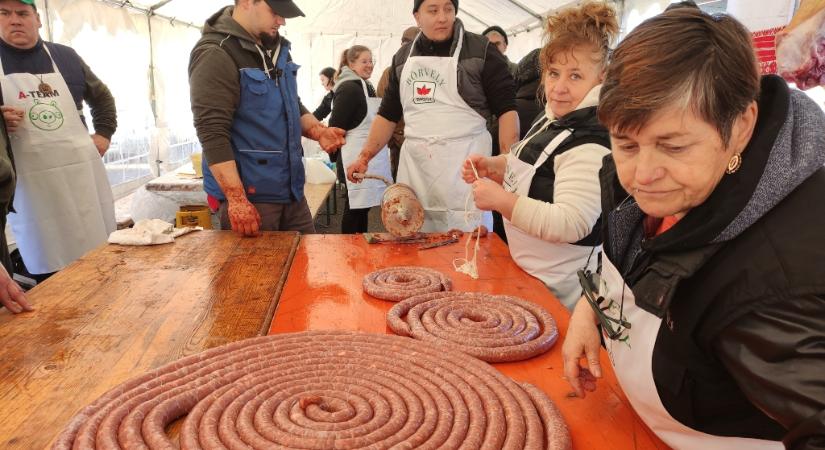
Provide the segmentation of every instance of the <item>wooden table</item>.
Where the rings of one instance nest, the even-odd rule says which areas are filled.
[[[99,247],[28,293],[37,311],[13,317],[7,310],[0,310],[0,448],[32,450],[46,447],[77,411],[114,386],[132,377],[185,356],[234,341],[265,334],[299,241],[298,233],[265,233],[259,238],[241,238],[232,232],[202,231],[178,238],[174,244],[149,247],[128,247],[112,245]]]
[[[188,174],[191,172],[194,173],[190,162],[170,172],[168,172],[148,182],[145,187],[147,191],[160,192],[168,192],[172,191],[183,192],[203,192],[203,178],[197,178],[193,175]]]
[[[160,176],[150,181],[145,185],[145,189],[150,192],[203,192],[203,178],[196,178],[185,173],[191,170],[191,164],[189,164]],[[325,184],[312,184],[306,183],[304,186],[305,195],[313,218],[317,216],[334,185],[333,183]],[[203,203],[206,203],[205,193]]]
[[[372,298],[363,293],[361,284],[364,276],[376,269],[390,266],[415,265],[431,267],[451,276],[456,290],[475,291],[513,295],[535,302],[550,311],[559,325],[562,337],[550,352],[528,361],[494,365],[497,369],[516,380],[529,382],[541,388],[558,406],[570,428],[576,449],[652,449],[667,448],[639,419],[622,393],[606,355],[602,353],[602,365],[606,370],[596,392],[589,394],[586,399],[569,398],[570,387],[562,378],[563,372],[561,345],[569,320],[569,313],[552,295],[541,282],[529,276],[514,263],[502,241],[494,235],[483,239],[478,258],[480,280],[474,280],[453,270],[452,259],[464,256],[464,243],[420,252],[412,245],[367,244],[362,236],[312,235],[303,237],[299,247],[270,330],[270,334],[314,330],[354,330],[377,333],[391,333],[386,326],[386,313],[394,304]]]

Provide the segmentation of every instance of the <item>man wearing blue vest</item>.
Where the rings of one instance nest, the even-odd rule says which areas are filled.
[[[292,61],[289,41],[279,35],[279,28],[285,25],[285,19],[304,15],[299,8],[290,0],[236,0],[234,6],[223,7],[204,24],[203,35],[192,51],[189,67],[192,109],[196,128],[204,153],[204,188],[208,195],[219,202],[219,213],[222,229],[231,229],[246,236],[255,236],[261,231],[298,231],[304,233],[314,233],[313,220],[303,192],[305,177],[302,155],[301,136],[316,140],[326,152],[332,152],[344,144],[345,130],[325,127],[302,105],[298,96],[296,79],[299,66]]]

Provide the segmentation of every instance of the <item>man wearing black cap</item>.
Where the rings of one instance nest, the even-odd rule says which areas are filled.
[[[246,236],[255,236],[261,231],[298,231],[304,233],[314,233],[313,220],[303,191],[305,178],[302,156],[301,135],[317,141],[325,151],[331,152],[344,144],[345,130],[323,126],[301,103],[297,91],[297,65],[292,61],[289,41],[279,35],[279,28],[285,25],[285,19],[303,16],[301,10],[290,0],[236,0],[235,5],[222,8],[205,23],[202,37],[192,51],[189,68],[192,109],[197,133],[203,148],[204,188],[212,204],[217,203],[222,229],[231,229]]]
[[[398,173],[398,182],[407,184],[415,190],[425,210],[424,232],[443,232],[452,229],[471,230],[477,226],[479,216],[488,230],[492,229],[492,216],[475,209],[464,211],[470,189],[460,176],[462,164],[472,152],[489,157],[492,150],[492,139],[486,127],[487,119],[494,115],[499,117],[501,148],[507,149],[518,140],[518,122],[515,103],[515,87],[503,55],[482,36],[465,31],[462,22],[456,18],[459,0],[415,0],[413,13],[421,32],[414,41],[403,46],[394,57],[388,86],[378,115],[374,121],[367,141],[358,160],[349,167],[347,173],[350,181],[355,181],[353,174],[368,172],[368,162],[387,144],[398,120],[403,116],[405,123],[405,141],[401,152]]]
[[[505,31],[499,25],[492,25],[482,32],[482,36],[488,37],[487,38],[507,59],[506,55],[507,49],[509,45],[509,40]],[[512,76],[515,78],[518,68],[518,64],[506,59]]]

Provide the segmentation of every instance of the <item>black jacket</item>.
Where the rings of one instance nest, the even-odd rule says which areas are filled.
[[[368,111],[368,107],[362,84],[359,79],[358,81],[345,81],[338,86],[334,94],[334,99],[329,124],[330,127],[337,127],[349,131],[359,126],[366,116]],[[370,83],[366,83],[370,98],[375,98],[376,94],[374,89]]]
[[[332,91],[329,91],[323,98],[321,102],[318,107],[313,113],[317,120],[322,121],[331,113],[332,109],[332,103],[334,95]]]
[[[464,101],[484,118],[488,119],[493,115],[500,116],[507,112],[515,110],[515,87],[506,58],[491,44],[487,38],[470,32],[465,32],[462,50],[459,56],[458,79],[458,90]],[[458,44],[458,31],[464,27],[461,21],[456,19],[453,39],[445,42],[435,42],[428,39],[422,34],[415,42],[403,45],[393,57],[389,79],[378,114],[392,122],[397,122],[403,117],[402,102],[400,96],[401,73],[410,53],[411,47],[414,43],[413,56],[427,56],[448,57],[452,55]]]
[[[612,157],[607,156],[602,173],[605,254],[621,270],[640,307],[663,318],[653,353],[653,373],[659,395],[668,413],[685,425],[708,434],[783,441],[789,449],[825,449],[825,233],[825,204],[821,201],[825,186],[825,117],[820,109],[801,92],[790,92],[785,82],[776,77],[763,78],[759,117],[755,133],[745,152],[742,168],[733,175],[726,175],[708,199],[666,232],[648,240],[644,231],[644,214],[619,186]]]
[[[539,91],[542,87],[541,80],[542,70],[541,72],[540,53],[541,49],[535,49],[523,58],[518,64],[518,70],[515,77],[516,87],[516,105],[520,123],[520,136],[523,140],[531,125],[540,115],[544,113],[545,103],[539,95]]]

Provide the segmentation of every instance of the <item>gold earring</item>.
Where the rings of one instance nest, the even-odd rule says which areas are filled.
[[[730,160],[727,167],[726,174],[734,174],[740,169],[742,165],[743,159],[740,153],[736,153]]]

